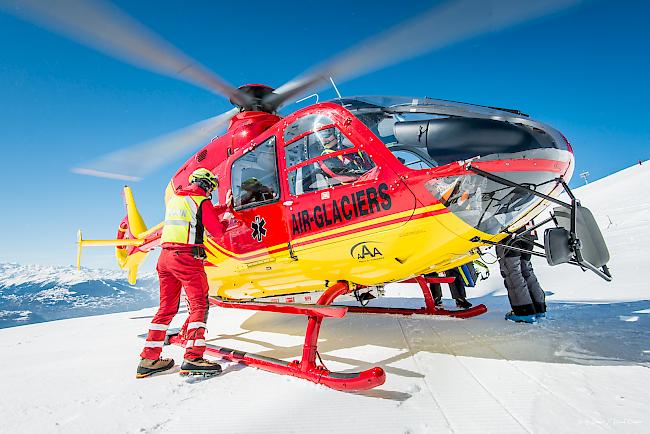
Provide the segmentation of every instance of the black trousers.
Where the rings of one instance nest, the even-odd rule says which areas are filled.
[[[450,291],[453,299],[466,298],[466,290],[463,278],[457,268],[453,268],[444,272],[449,277],[456,277],[453,283],[449,283]],[[442,294],[441,285],[438,283],[430,283],[429,286],[432,293],[434,299],[442,299]],[[439,277],[437,273],[432,273],[427,275],[427,277]]]

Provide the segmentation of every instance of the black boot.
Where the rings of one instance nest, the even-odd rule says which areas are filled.
[[[456,306],[459,308],[464,310],[472,307],[472,305],[469,301],[464,298],[458,298],[454,301],[456,301]]]
[[[165,359],[160,358],[155,360],[146,359],[142,358],[140,362],[137,369],[136,378],[144,378],[156,373],[165,371],[170,369],[174,367],[175,363],[173,359],[169,358]]]
[[[443,309],[444,307],[441,297],[435,297],[434,299],[434,303],[436,308]]]
[[[222,369],[220,365],[216,362],[210,361],[203,358],[199,358],[195,359],[184,359],[181,369],[180,374],[183,375],[196,374],[213,375],[217,375],[221,373]]]

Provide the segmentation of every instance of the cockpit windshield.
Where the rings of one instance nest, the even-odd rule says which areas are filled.
[[[361,121],[404,163],[405,152],[410,153],[405,161],[419,160],[417,164],[404,164],[410,167],[420,167],[427,164],[431,167],[474,158],[490,159],[497,155],[510,154],[539,148],[567,150],[566,142],[559,132],[548,126],[531,119],[525,114],[515,110],[475,105],[465,103],[427,98],[394,97],[382,96],[359,96],[331,100],[347,109]]]

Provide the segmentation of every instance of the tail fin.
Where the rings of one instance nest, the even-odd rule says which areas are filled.
[[[162,224],[155,226],[151,230],[147,230],[145,223],[136,206],[132,191],[129,186],[124,186],[124,197],[127,214],[119,226],[116,239],[90,240],[84,240],[82,234],[81,230],[78,231],[77,240],[78,247],[77,252],[77,268],[80,269],[82,247],[87,246],[116,246],[115,252],[118,264],[120,268],[128,270],[128,280],[131,285],[136,283],[138,267],[148,254],[151,249],[157,245],[155,241],[159,238],[162,227]],[[139,248],[146,243],[146,248]]]
[[[127,214],[128,224],[131,234],[136,238],[140,237],[143,233],[147,231],[146,225],[143,219],[136,206],[133,194],[131,188],[125,185],[123,191]]]

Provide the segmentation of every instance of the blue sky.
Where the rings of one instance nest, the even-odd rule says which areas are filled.
[[[67,264],[74,263],[76,230],[81,227],[88,238],[111,238],[124,213],[121,196],[121,182],[72,174],[69,169],[104,153],[164,134],[232,108],[226,100],[194,86],[127,65],[36,26],[0,12],[0,143],[2,154],[0,178],[7,192],[0,217],[3,232],[0,260],[24,263]],[[459,43],[338,85],[343,95],[366,94],[424,96],[519,109],[561,130],[574,145],[578,173],[588,170],[592,181],[650,157],[650,136],[647,102],[650,98],[650,62],[648,58],[650,1],[594,1],[561,13]],[[122,9],[236,86],[257,81],[277,87],[310,67],[362,39],[427,10],[437,2],[411,1],[333,1],[324,2],[217,2],[117,1]],[[163,211],[163,193],[166,183],[185,158],[165,166],[132,187],[144,219],[150,226],[160,221]],[[116,268],[111,248],[85,249],[84,265]],[[330,88],[319,93],[322,100],[335,96]],[[582,183],[576,174],[572,186]]]

